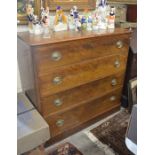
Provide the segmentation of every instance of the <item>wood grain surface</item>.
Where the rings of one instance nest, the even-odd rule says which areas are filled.
[[[121,87],[122,87],[123,82],[124,78],[124,72],[119,72],[121,73],[115,74],[113,75],[87,84],[79,86],[72,89],[66,90],[68,91],[60,92],[58,93],[45,98],[45,97],[41,99],[42,109],[42,114],[45,116],[63,111],[65,111],[83,104],[85,104],[85,103],[98,98],[108,93]],[[111,81],[114,79],[116,79],[117,83],[115,86],[112,86]],[[55,104],[58,102],[60,104]]]
[[[50,125],[51,133],[52,136],[55,136],[65,131],[65,130],[69,130],[70,128],[74,126],[78,126],[83,123],[91,119],[100,115],[116,106],[118,106],[120,99],[121,89],[117,89],[117,90],[108,94],[107,95],[100,98],[91,102],[89,102],[83,105],[67,111],[54,115],[49,116],[46,118],[45,118],[49,125]],[[63,120],[64,122],[65,123],[61,126],[57,126],[57,121],[60,121],[58,120]],[[110,97],[115,96],[116,98],[113,102],[112,100],[111,102]]]
[[[39,77],[40,93],[41,96],[43,97],[51,95],[58,92],[73,88],[92,81],[104,78],[107,76],[114,74],[121,71],[125,71],[127,58],[119,55],[113,55],[111,56],[105,57],[96,59],[92,61],[92,60],[75,64],[71,66],[64,66],[60,68],[54,69],[49,71],[43,75]],[[53,81],[56,77],[60,77],[61,79],[61,83],[59,84],[54,84]],[[120,67],[115,67],[115,61],[117,61],[117,59],[120,63]]]

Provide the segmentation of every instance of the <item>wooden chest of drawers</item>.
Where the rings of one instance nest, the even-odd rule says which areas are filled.
[[[50,39],[44,39],[40,36],[33,36],[26,32],[18,33],[18,61],[21,78],[22,86],[27,95],[48,123],[50,125],[51,135],[51,139],[53,142],[69,135],[90,124],[119,109],[120,105],[120,100],[128,54],[129,40],[131,33],[129,30],[123,29],[116,29],[112,32],[108,31],[90,32],[61,32],[53,33]]]

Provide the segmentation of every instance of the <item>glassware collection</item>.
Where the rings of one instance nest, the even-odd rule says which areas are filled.
[[[43,38],[50,38],[50,34],[54,31],[56,32],[58,31],[71,30],[80,31],[84,30],[89,31],[94,31],[104,29],[102,30],[110,29],[114,29],[115,27],[115,7],[110,7],[112,6],[107,5],[106,0],[97,0],[96,4],[96,8],[94,11],[90,11],[86,9],[80,14],[77,6],[73,6],[71,9],[69,14],[67,15],[66,16],[61,6],[57,6],[56,11],[53,22],[51,24],[49,12],[49,7],[43,8],[42,6],[41,11],[41,17],[40,21],[36,15],[34,15],[34,11],[33,7],[29,4],[27,7],[26,12],[27,10],[28,24],[29,32],[34,34],[36,35],[43,34]]]

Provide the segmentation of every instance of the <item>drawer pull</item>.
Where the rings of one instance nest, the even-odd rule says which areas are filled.
[[[116,79],[112,79],[111,84],[113,86],[117,85],[117,80]]]
[[[115,101],[116,99],[116,97],[115,96],[111,96],[110,99],[110,101]]]
[[[61,83],[62,83],[62,78],[60,77],[55,77],[53,80],[53,84],[57,85]]]
[[[56,51],[57,52],[53,52],[51,56],[51,59],[54,61],[59,61],[62,57],[61,53]]]
[[[120,67],[120,61],[118,60],[116,60],[114,64],[115,67],[118,68]]]
[[[118,40],[116,44],[117,48],[122,48],[123,46],[123,42],[119,40],[119,42]]]
[[[57,107],[61,106],[63,103],[61,99],[55,99],[54,101],[54,105]]]
[[[64,120],[62,119],[58,119],[60,120],[57,120],[56,124],[58,127],[62,127],[64,124]]]

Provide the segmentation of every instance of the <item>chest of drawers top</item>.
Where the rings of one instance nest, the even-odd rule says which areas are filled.
[[[113,36],[117,35],[126,34],[128,34],[132,32],[127,29],[119,28],[117,28],[113,30],[109,30],[91,31],[83,31],[79,32],[73,31],[68,31],[54,32],[52,33],[50,38],[43,38],[42,35],[34,36],[34,35],[27,32],[19,32],[18,34],[18,38],[19,38],[28,44],[28,45],[33,46],[44,45],[56,43],[65,42],[69,41],[85,39],[92,38],[108,36],[114,35]]]

